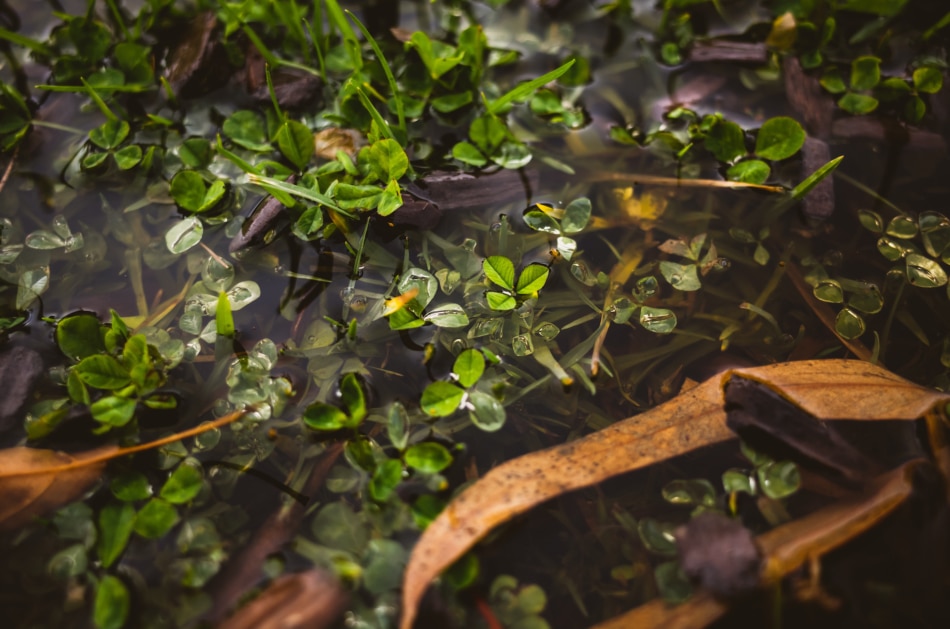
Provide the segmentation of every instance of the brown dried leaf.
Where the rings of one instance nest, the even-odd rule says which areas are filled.
[[[104,469],[106,462],[102,455],[114,452],[118,446],[111,445],[76,455],[50,450],[25,447],[15,447],[0,451],[0,529],[14,529],[27,523],[36,516],[74,500],[95,483]],[[83,460],[92,459],[90,463],[83,465]]]
[[[77,499],[99,479],[108,460],[154,448],[208,431],[239,419],[247,412],[240,410],[189,430],[147,443],[125,448],[110,444],[81,453],[71,454],[52,450],[26,447],[16,447],[0,450],[0,530],[14,529],[28,523],[33,518]]]
[[[879,476],[874,488],[859,496],[830,505],[807,516],[762,534],[755,539],[764,556],[760,576],[760,587],[766,587],[777,582],[812,558],[816,558],[858,536],[891,513],[910,496],[914,489],[912,477],[914,470],[924,462],[916,460]],[[728,603],[716,599],[709,591],[701,590],[681,605],[672,605],[657,599],[595,626],[590,629],[624,629],[630,627],[659,627],[681,629],[696,629],[710,625],[728,611]]]
[[[243,607],[234,615],[219,625],[219,629],[320,629],[333,626],[345,609],[349,596],[337,580],[324,571],[313,569],[306,572],[283,576],[275,580],[255,599]]]
[[[731,377],[744,377],[763,383],[819,419],[914,420],[929,414],[937,404],[946,402],[950,396],[924,388],[868,363],[846,360],[796,362],[732,370],[714,377],[662,405],[572,443],[520,457],[496,467],[460,495],[429,525],[414,549],[404,577],[402,629],[411,629],[420,600],[430,581],[498,525],[551,498],[704,446],[731,439],[734,435],[726,428],[722,389]]]

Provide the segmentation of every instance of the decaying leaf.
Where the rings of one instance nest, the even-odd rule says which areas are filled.
[[[813,557],[819,557],[870,528],[900,505],[913,492],[913,472],[928,461],[914,460],[879,477],[873,488],[856,497],[836,503],[758,536],[755,541],[764,556],[760,572],[760,587],[766,587],[777,582]],[[590,629],[625,629],[629,627],[658,627],[682,629],[695,629],[707,626],[722,616],[728,609],[728,603],[716,599],[709,590],[700,590],[683,604],[674,606],[657,599],[595,626]]]
[[[67,503],[77,498],[97,481],[104,469],[107,460],[102,456],[117,451],[117,446],[112,445],[75,455],[51,450],[22,447],[9,448],[0,452],[0,496],[4,497],[0,505],[0,529],[14,529],[27,523],[36,516]]]
[[[933,420],[937,406],[946,403],[950,396],[916,385],[870,363],[847,360],[821,360],[784,363],[762,367],[735,369],[719,374],[662,405],[579,440],[544,451],[532,453],[498,466],[462,493],[429,525],[414,549],[404,576],[402,629],[411,629],[420,599],[431,581],[498,525],[551,498],[701,447],[731,439],[734,435],[726,426],[723,389],[732,377],[758,381],[819,419],[914,420],[925,416]],[[627,626],[677,626],[662,624],[623,625]]]
[[[71,454],[52,450],[26,447],[16,447],[0,450],[0,530],[9,530],[22,526],[35,517],[76,500],[98,480],[109,460],[151,449],[208,431],[239,419],[247,412],[240,410],[189,430],[147,443],[125,448],[110,444],[81,453]]]
[[[345,609],[349,597],[338,581],[323,570],[312,569],[305,572],[283,576],[275,580],[255,599],[240,609],[238,613],[219,625],[219,629],[319,629],[333,626]]]

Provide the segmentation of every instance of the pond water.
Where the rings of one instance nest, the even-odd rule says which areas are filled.
[[[111,463],[87,482],[66,481],[63,498],[19,521],[20,506],[0,519],[6,529],[0,602],[19,626],[171,627],[218,623],[256,587],[315,566],[343,584],[345,627],[396,627],[402,572],[416,538],[456,492],[504,460],[572,440],[654,407],[724,368],[810,358],[852,357],[874,361],[925,386],[950,387],[948,164],[947,31],[933,2],[882,2],[876,10],[825,2],[344,2],[378,39],[385,63],[336,2],[2,2],[2,182],[0,186],[0,370],[10,381],[15,411],[0,418],[2,445],[82,452],[107,442],[130,446],[182,432],[221,417],[237,421]],[[553,502],[454,566],[416,626],[577,627],[607,619],[656,596],[683,597],[671,531],[691,510],[662,499],[666,483],[690,478],[696,509],[727,507],[722,472],[756,467],[732,444],[693,454]],[[768,528],[811,506],[809,496],[762,495],[744,507],[751,527]],[[508,90],[550,72],[556,75],[513,95]],[[17,359],[42,365],[19,378]]]

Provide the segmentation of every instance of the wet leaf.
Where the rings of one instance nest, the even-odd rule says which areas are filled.
[[[367,413],[366,400],[362,385],[357,374],[351,372],[344,375],[341,380],[340,385],[340,392],[341,400],[348,413],[349,416],[348,427],[356,427],[365,418]]]
[[[591,217],[592,209],[590,200],[586,198],[578,198],[570,202],[564,209],[564,215],[561,221],[561,229],[564,234],[575,234],[583,231],[589,222]]]
[[[943,76],[938,68],[927,66],[916,69],[913,74],[913,82],[915,87],[918,91],[931,94],[935,94],[939,92],[943,85]]]
[[[166,248],[173,254],[180,254],[190,249],[199,243],[203,235],[203,225],[199,219],[195,217],[189,217],[177,223],[165,233]]]
[[[779,116],[766,121],[759,130],[756,140],[755,154],[763,158],[774,161],[786,159],[797,153],[804,143],[806,135],[804,130],[798,122],[791,118]]]
[[[939,287],[947,284],[948,278],[940,263],[921,255],[914,253],[910,253],[905,257],[906,265],[906,276],[911,285],[926,288],[930,288]]]
[[[787,461],[770,462],[757,468],[756,472],[763,492],[768,497],[774,499],[781,499],[793,494],[798,490],[801,484],[801,478],[797,467],[794,463]]]
[[[89,136],[90,141],[97,146],[105,150],[113,149],[119,146],[129,134],[130,128],[129,123],[123,120],[115,119],[108,119],[101,125],[90,131]]]
[[[721,120],[707,132],[704,141],[706,148],[721,162],[728,163],[746,154],[744,131],[738,124],[727,120]]]
[[[272,150],[271,146],[267,140],[266,128],[260,115],[253,111],[247,110],[239,110],[228,117],[223,123],[222,130],[233,142],[250,150],[262,152]]]
[[[93,611],[93,621],[97,629],[120,629],[126,622],[130,606],[130,594],[121,579],[112,575],[105,575],[98,584]]]
[[[485,432],[493,432],[498,430],[505,424],[506,418],[506,413],[503,404],[493,395],[477,390],[470,393],[470,399],[473,409],[469,414],[472,423]]]
[[[137,401],[117,396],[103,396],[90,405],[90,410],[94,419],[100,423],[115,427],[120,427],[126,425],[134,416]]]
[[[457,304],[451,303],[442,305],[428,312],[424,315],[423,320],[441,328],[460,328],[468,326],[470,322],[469,318],[463,307]]]
[[[437,381],[428,385],[421,395],[420,405],[423,411],[431,417],[445,417],[451,415],[458,407],[465,393],[463,389],[451,383],[442,381]]]
[[[166,501],[158,498],[153,498],[135,515],[134,530],[138,535],[147,539],[157,539],[163,536],[174,526],[178,523],[179,519],[178,513],[175,507]]]
[[[56,341],[59,348],[66,356],[73,360],[80,360],[88,356],[105,351],[101,330],[101,325],[97,316],[90,313],[79,313],[59,320],[56,329]]]
[[[856,312],[850,308],[844,308],[837,315],[835,321],[835,330],[839,335],[845,339],[852,339],[857,338],[864,334],[866,327],[862,317]]]
[[[446,447],[440,444],[432,442],[424,442],[409,447],[406,451],[404,457],[407,465],[418,471],[429,474],[439,473],[452,463],[452,456]]]
[[[466,349],[457,356],[453,366],[453,371],[457,377],[460,385],[465,388],[473,386],[481,377],[485,369],[485,362],[484,355],[478,349]]]
[[[692,479],[690,480],[675,480],[664,486],[662,490],[662,495],[665,500],[673,504],[680,504],[711,507],[716,505],[716,491],[710,482],[704,479]]]
[[[99,461],[85,466],[81,465],[84,459],[95,459],[116,450],[115,445],[75,455],[49,450],[24,447],[18,447],[0,450],[0,494],[4,498],[0,510],[0,529],[13,529],[28,523],[32,518],[78,498],[98,480],[105,467],[105,461]]]
[[[294,120],[287,120],[281,125],[276,134],[275,138],[282,154],[299,170],[303,170],[309,162],[314,153],[314,143],[312,133],[304,124]]]
[[[80,361],[74,368],[79,378],[86,384],[95,388],[112,390],[121,388],[131,383],[129,371],[112,356],[103,354],[89,356]]]
[[[109,445],[73,455],[51,450],[23,447],[17,447],[0,450],[0,494],[4,499],[0,506],[0,529],[12,529],[27,523],[33,518],[79,498],[101,475],[107,462],[111,459],[155,448],[212,430],[243,417],[246,411],[241,410],[194,428],[154,441],[125,448]],[[137,489],[124,499],[136,499],[139,493]]]
[[[852,89],[860,91],[869,90],[877,85],[880,81],[881,76],[880,71],[881,59],[871,56],[862,56],[853,60],[851,66],[850,85]]]
[[[507,290],[514,290],[515,278],[515,271],[514,264],[507,258],[503,256],[490,256],[483,261],[483,270],[486,276],[490,281]]]
[[[317,430],[337,430],[346,427],[349,421],[349,417],[340,409],[335,406],[318,402],[308,406],[303,415],[303,421],[310,428]]]
[[[172,179],[170,186],[170,194],[177,204],[183,209],[195,213],[206,212],[215,206],[223,197],[226,190],[225,181],[216,178],[209,186],[198,172],[191,170],[184,170],[178,172]]]
[[[177,466],[159,491],[159,497],[172,504],[183,504],[192,500],[201,491],[203,476],[201,469],[197,461],[189,460]]]
[[[218,625],[219,629],[288,629],[292,627],[304,627],[319,629],[334,627],[346,608],[349,595],[334,576],[320,569],[312,568],[306,571],[282,576],[273,581],[249,602],[243,605],[231,616]]]
[[[97,549],[99,560],[106,569],[116,561],[122,554],[131,535],[135,518],[135,509],[130,503],[111,502],[100,511],[99,518],[99,533]]]
[[[726,175],[729,180],[748,183],[761,184],[768,180],[771,173],[770,167],[764,162],[760,160],[750,159],[738,163],[732,166],[727,170]]]
[[[889,419],[916,420],[950,399],[946,394],[915,385],[877,366],[860,361],[824,360],[783,363],[762,367],[727,371],[685,392],[667,403],[565,445],[529,454],[497,466],[455,498],[428,527],[414,549],[404,577],[402,629],[411,628],[419,601],[429,582],[499,524],[551,498],[707,445],[724,441],[734,437],[726,427],[722,386],[732,378],[747,378],[763,383],[817,418],[852,418],[871,421]]]
[[[532,295],[538,292],[543,287],[547,280],[549,273],[548,267],[542,264],[534,263],[525,267],[522,271],[518,279],[516,291],[519,295]]]
[[[517,302],[513,296],[495,291],[488,291],[486,294],[486,299],[490,308],[494,310],[503,311],[512,310],[517,306]]]

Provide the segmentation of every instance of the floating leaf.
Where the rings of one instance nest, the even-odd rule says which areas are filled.
[[[317,430],[337,430],[346,426],[349,421],[349,417],[340,409],[335,406],[318,402],[308,406],[303,415],[303,421],[310,428]]]
[[[506,413],[503,405],[495,396],[481,391],[476,391],[470,393],[470,399],[473,409],[469,414],[471,421],[480,429],[486,432],[493,432],[499,430],[504,424],[506,420]]]
[[[182,462],[171,474],[160,490],[159,496],[166,501],[173,504],[183,504],[192,500],[201,490],[203,479],[203,475],[199,464],[194,460]]]
[[[732,378],[749,378],[764,384],[817,418],[848,418],[867,420],[914,420],[945,404],[950,396],[915,385],[881,368],[862,361],[826,360],[783,363],[764,367],[733,370],[717,376],[659,406],[570,443],[526,455],[497,466],[456,497],[426,529],[413,551],[404,579],[402,629],[411,629],[419,603],[428,583],[498,525],[551,498],[704,446],[733,438],[726,426],[722,386]]]
[[[203,235],[203,225],[199,219],[195,217],[189,217],[177,223],[165,233],[165,238],[166,246],[171,253],[176,254],[180,254],[190,249],[199,243]]]
[[[520,295],[533,295],[539,291],[543,287],[547,280],[550,271],[548,267],[542,264],[537,263],[533,263],[524,268],[517,281],[516,292]]]
[[[721,162],[728,163],[746,154],[744,131],[737,124],[727,120],[719,120],[707,133],[704,139],[705,147]]]
[[[451,303],[442,305],[426,313],[423,318],[426,322],[431,323],[437,327],[444,328],[460,328],[468,326],[470,322],[469,318],[463,307],[457,304]]]
[[[312,134],[308,127],[296,120],[286,120],[277,131],[275,138],[281,153],[301,171],[306,167],[314,153],[314,143]]]
[[[79,360],[88,356],[105,351],[105,346],[103,342],[101,325],[97,316],[90,313],[80,313],[63,318],[57,323],[55,337],[60,350],[68,357],[73,360]]]
[[[564,215],[561,221],[561,230],[566,234],[574,234],[583,231],[589,222],[591,217],[592,209],[590,200],[586,198],[578,198],[570,202],[564,209]]]
[[[478,349],[465,349],[457,356],[453,366],[453,371],[457,377],[460,385],[465,388],[473,386],[481,377],[485,369],[485,362],[484,355]]]
[[[444,417],[453,414],[460,404],[465,393],[463,389],[451,383],[442,381],[436,381],[428,385],[422,393],[420,404],[421,408],[427,415],[435,417]]]
[[[515,274],[515,269],[513,263],[507,258],[503,256],[490,256],[483,261],[483,270],[486,276],[490,281],[507,290],[514,290]]]
[[[924,256],[914,253],[910,253],[905,257],[906,265],[906,275],[908,280],[911,285],[926,288],[930,288],[939,287],[947,284],[948,278],[946,273],[938,262]]]
[[[752,159],[740,162],[732,166],[727,170],[726,175],[729,180],[733,181],[757,184],[762,184],[767,181],[771,173],[771,169],[764,161]]]
[[[766,121],[759,130],[757,135],[755,150],[756,155],[769,160],[776,161],[786,159],[792,156],[800,150],[804,143],[806,135],[804,130],[798,122],[791,118],[779,116]]]

